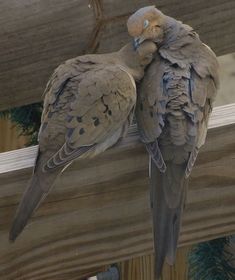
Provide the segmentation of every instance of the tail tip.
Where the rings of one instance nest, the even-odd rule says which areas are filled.
[[[156,259],[155,260],[155,278],[156,280],[160,280],[162,276],[162,272],[164,263],[164,261],[162,258],[161,261],[160,261]]]
[[[13,244],[15,241],[17,237],[18,236],[16,236],[10,232],[9,234],[8,241],[9,239],[9,243]]]
[[[162,268],[161,270],[155,269],[155,279],[157,280],[161,280],[162,274]]]
[[[19,234],[20,233],[16,231],[14,227],[14,224],[10,230],[9,234],[8,239],[10,243],[14,243]]]

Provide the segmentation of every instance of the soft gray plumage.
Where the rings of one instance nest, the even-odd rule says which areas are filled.
[[[152,6],[143,8],[132,15],[128,21],[129,32],[134,38],[137,43],[150,38],[157,42],[158,50],[152,63],[147,69],[138,91],[136,111],[137,121],[142,141],[146,144],[147,150],[151,156],[150,167],[151,200],[152,208],[156,261],[156,277],[160,277],[165,258],[170,265],[174,263],[180,228],[182,212],[185,201],[187,186],[187,178],[191,171],[197,156],[199,148],[204,144],[207,131],[208,121],[218,86],[218,65],[216,57],[212,50],[200,41],[199,36],[191,27],[165,15]]]
[[[39,134],[39,148],[34,170],[32,177],[26,190],[16,213],[10,233],[9,239],[14,241],[23,229],[33,212],[47,195],[53,186],[55,180],[60,173],[76,158],[91,158],[107,149],[117,143],[121,138],[125,136],[128,127],[132,120],[136,101],[136,91],[135,80],[141,79],[144,73],[144,68],[152,59],[152,55],[156,50],[156,46],[153,42],[149,41],[143,43],[138,50],[134,50],[133,45],[129,44],[124,47],[118,52],[110,54],[81,56],[67,61],[55,70],[48,83],[45,92],[44,107],[42,117],[42,122]]]

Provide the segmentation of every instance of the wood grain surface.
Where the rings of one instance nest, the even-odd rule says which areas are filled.
[[[0,68],[0,110],[36,102],[41,100],[43,91],[47,81],[53,69],[65,60],[89,52],[108,52],[117,50],[130,39],[126,31],[126,21],[128,16],[137,9],[144,6],[155,4],[164,12],[193,26],[199,33],[203,41],[210,45],[218,55],[235,52],[235,35],[234,31],[235,21],[235,0],[190,0],[186,1],[176,0],[160,0],[156,1],[146,0],[93,0],[89,1],[79,0],[64,1],[60,0],[23,0],[19,1],[13,0],[0,0],[0,42],[0,55],[1,59]]]
[[[120,280],[155,280],[154,275],[154,257],[153,253],[148,255],[121,262],[117,264],[120,272]],[[176,261],[175,265],[171,266],[167,264],[164,265],[161,280],[188,280],[188,266],[187,259],[188,253],[190,249],[190,246],[186,246],[178,249],[177,252]]]
[[[148,174],[148,158],[143,146],[138,140],[138,136],[134,126],[125,140],[117,146],[109,150],[92,161],[75,161],[64,173],[57,182],[56,186],[34,216],[18,240],[13,244],[8,244],[8,232],[14,213],[31,173],[36,151],[35,147],[0,154],[0,280],[28,280],[81,279],[78,275],[84,275],[84,271],[91,271],[97,267],[149,254],[153,252],[151,220],[149,205]],[[216,108],[211,119],[209,133],[205,147],[202,149],[191,178],[180,241],[180,246],[187,245],[235,233],[235,141],[235,104]]]
[[[24,147],[24,146],[28,140],[28,138],[20,135],[20,132],[16,125],[12,123],[9,119],[0,119],[0,153],[3,152],[11,150],[18,149]]]

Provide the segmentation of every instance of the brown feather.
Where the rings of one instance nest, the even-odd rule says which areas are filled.
[[[150,58],[156,49],[155,43],[149,42],[143,42],[143,49],[139,52],[134,50],[132,44],[128,44],[117,53],[101,55],[87,55],[68,60],[57,68],[52,75],[46,87],[45,93],[44,106],[42,117],[42,122],[39,134],[39,154],[36,161],[33,175],[27,187],[16,213],[10,232],[9,239],[13,241],[21,232],[27,223],[30,217],[52,188],[57,177],[75,158],[90,158],[104,151],[118,142],[126,134],[127,128],[132,121],[136,100],[136,89],[135,80],[142,78],[146,61],[151,62]]]

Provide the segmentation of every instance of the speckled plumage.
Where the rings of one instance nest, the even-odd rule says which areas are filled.
[[[208,121],[219,82],[218,73],[218,64],[215,54],[204,44],[200,41],[199,37],[191,27],[163,14],[153,6],[141,9],[134,14],[129,21],[129,28],[131,36],[136,36],[142,41],[150,38],[157,42],[158,51],[151,65],[147,68],[146,73],[139,87],[136,110],[136,116],[141,138],[145,144],[151,157],[150,166],[151,201],[153,213],[154,234],[156,259],[156,275],[159,279],[165,258],[170,265],[174,263],[180,228],[182,211],[184,206],[187,188],[187,178],[191,172],[200,147],[205,143]],[[136,20],[139,24],[140,30],[130,26]]]
[[[156,45],[149,41],[144,43],[137,52],[131,44],[126,45],[118,52],[110,54],[98,55],[87,55],[68,60],[57,68],[52,75],[47,85],[44,95],[44,107],[42,117],[42,122],[39,134],[39,146],[38,153],[33,174],[16,213],[10,233],[9,239],[14,241],[23,229],[33,212],[47,195],[51,189],[57,176],[76,158],[91,158],[107,149],[115,144],[125,135],[133,117],[136,100],[136,89],[135,80],[141,79],[144,73],[144,68],[152,59],[152,55],[156,50]]]

